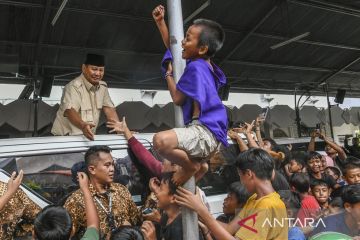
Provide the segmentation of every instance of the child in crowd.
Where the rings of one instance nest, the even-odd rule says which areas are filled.
[[[339,168],[334,166],[329,166],[325,168],[325,174],[332,177],[340,186],[342,186],[346,184],[346,182],[342,177],[342,176],[341,172]]]
[[[282,201],[284,202],[287,210],[288,216],[288,218],[296,218],[299,209],[301,205],[300,204],[298,197],[295,196],[294,193],[289,190],[282,190],[278,192]],[[306,238],[300,227],[293,225],[295,226],[289,226],[288,239],[289,240],[305,240]]]
[[[330,204],[329,202],[328,215],[332,215],[337,214],[343,211],[343,202],[341,197],[338,197],[331,199]]]
[[[336,180],[329,176],[321,172],[321,158],[322,158],[321,154],[320,154],[316,152],[309,152],[307,158],[307,163],[306,161],[308,173],[310,178],[310,182],[314,182],[316,180],[322,180],[326,182],[333,190],[341,186],[337,184]]]
[[[329,207],[329,201],[331,190],[331,189],[327,183],[328,182],[326,182],[322,180],[317,180],[311,183],[311,190],[313,195],[317,201],[320,206],[321,210],[324,211],[328,209]]]
[[[359,164],[355,162],[349,162],[344,165],[344,167],[343,172],[345,181],[350,185],[359,184],[360,182],[360,164]]]
[[[226,110],[217,93],[219,88],[227,82],[224,74],[221,69],[211,62],[211,58],[221,49],[225,38],[224,32],[221,26],[217,23],[210,20],[198,19],[190,26],[182,43],[183,50],[182,57],[187,60],[187,65],[177,85],[173,79],[172,56],[169,50],[167,52],[163,60],[164,74],[174,104],[181,106],[186,127],[173,129],[155,134],[153,141],[155,149],[164,157],[176,164],[182,167],[174,175],[174,182],[179,185],[184,183],[200,170],[202,164],[219,148],[221,144],[228,146],[227,139],[227,115]],[[159,6],[153,10],[153,17],[158,27],[167,48],[170,46],[168,29],[164,20],[165,10],[163,6]]]
[[[158,208],[163,211],[160,221],[160,225],[155,225],[156,230],[157,235],[158,233],[157,239],[166,240],[183,240],[182,221],[182,217],[180,207],[175,202],[175,194],[178,187],[173,183],[172,179],[174,172],[166,172],[162,174],[162,178],[159,189],[155,193],[158,200]],[[203,235],[199,232],[199,240],[203,239]],[[151,223],[146,223],[146,225],[150,224]]]
[[[34,222],[34,230],[33,234],[34,239],[49,240],[69,240],[71,236],[72,230],[72,221],[70,216],[66,209],[62,207],[58,206],[47,206],[38,214]],[[87,175],[85,173],[79,172],[78,175],[80,188],[84,196],[85,207],[87,222],[87,229],[84,235],[81,239],[84,240],[99,240],[99,219],[97,213],[96,207],[93,201],[92,196],[89,189],[89,183]]]
[[[357,161],[347,161],[343,166],[343,175],[344,179],[348,185],[355,185],[360,183],[360,163]],[[343,191],[346,186],[342,186],[331,193],[331,197],[341,197]]]
[[[176,197],[176,202],[181,205],[189,208],[197,212],[199,216],[204,222],[211,232],[215,239],[227,240],[242,239],[240,240],[257,239],[266,239],[271,240],[288,238],[288,227],[287,214],[285,205],[278,194],[274,190],[271,183],[271,179],[274,171],[274,161],[267,152],[261,149],[254,148],[240,154],[237,159],[236,164],[240,176],[241,182],[246,188],[249,193],[253,194],[248,200],[239,214],[228,224],[220,223],[214,219],[198,198],[191,192],[183,188],[179,188]],[[275,219],[279,221],[284,220],[284,226],[264,224],[266,219],[273,224]]]
[[[320,207],[314,196],[310,195],[309,192],[310,184],[308,175],[305,173],[296,173],[291,176],[290,181],[291,190],[299,194],[300,199],[301,203],[301,207],[297,215],[297,217],[303,227],[307,227],[308,223],[306,219],[313,219],[317,218],[317,217],[320,212]]]
[[[359,236],[360,224],[359,226],[360,218],[360,185],[350,185],[345,187],[342,196],[344,211],[340,213],[329,216],[323,219],[323,223],[317,225],[317,226],[311,234],[315,235],[322,232],[336,232],[340,233],[345,234],[352,237]],[[359,239],[358,237],[354,239]]]
[[[247,201],[250,196],[249,195],[245,187],[239,182],[234,182],[229,187],[227,196],[224,200],[223,205],[223,214],[217,217],[216,221],[217,220],[221,222],[228,223],[232,221],[237,213],[241,210]]]
[[[306,154],[305,154],[301,152],[297,152],[292,154],[292,157],[287,165],[285,165],[285,171],[287,176],[289,177],[295,173],[299,173],[304,172],[304,168],[306,167],[305,160],[306,162]]]

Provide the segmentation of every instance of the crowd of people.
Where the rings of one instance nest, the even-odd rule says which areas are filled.
[[[251,123],[239,123],[229,128],[225,107],[216,93],[226,82],[225,74],[210,60],[224,44],[224,32],[218,23],[209,20],[199,19],[190,26],[182,43],[183,50],[182,57],[187,60],[185,71],[178,83],[174,82],[171,51],[167,51],[162,62],[163,76],[166,80],[173,102],[182,107],[186,127],[155,133],[153,141],[154,148],[158,154],[157,158],[139,142],[127,126],[125,116],[120,122],[110,97],[106,84],[103,80],[105,61],[102,55],[88,54],[82,68],[82,74],[66,86],[52,131],[54,135],[75,135],[82,134],[90,140],[94,140],[100,112],[104,111],[110,131],[124,135],[131,150],[152,178],[149,182],[150,195],[141,209],[136,206],[127,187],[117,182],[118,172],[109,146],[91,146],[85,154],[83,162],[79,163],[72,169],[74,180],[80,188],[69,195],[63,206],[50,205],[42,209],[30,199],[20,187],[24,172],[13,173],[7,184],[0,182],[0,238],[5,240],[25,236],[31,231],[33,239],[46,240],[90,239],[133,240],[183,240],[182,208],[187,207],[199,215],[199,239],[235,240],[265,239],[270,240],[281,239],[302,240],[324,232],[333,232],[360,239],[360,177],[359,142],[355,139],[352,146],[341,147],[318,130],[313,131],[307,151],[298,151],[290,146],[280,146],[272,139],[263,137],[261,133],[263,119],[258,118]],[[240,153],[229,168],[236,171],[237,181],[229,183],[228,194],[223,203],[223,214],[214,219],[204,193],[198,187],[194,193],[180,187],[194,175],[196,183],[209,171],[214,171],[221,151],[229,145],[227,137],[231,139]],[[164,6],[157,6],[152,14],[167,49],[170,45],[170,36],[164,19],[165,11]],[[316,138],[323,141],[326,146],[322,154],[316,151]]]

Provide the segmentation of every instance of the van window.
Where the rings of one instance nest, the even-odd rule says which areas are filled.
[[[13,171],[22,169],[24,172],[24,176],[23,183],[31,189],[39,194],[52,203],[57,204],[63,204],[68,196],[74,191],[78,189],[77,184],[73,181],[76,181],[71,174],[71,169],[73,165],[84,161],[84,152],[80,153],[73,153],[33,156],[29,156],[10,159],[1,167],[9,173]],[[143,194],[146,188],[147,184],[145,184],[139,172],[128,154],[127,149],[122,150],[114,150],[112,153],[115,163],[115,174],[114,181],[127,186],[133,197],[134,202],[138,204],[142,203],[144,198]]]

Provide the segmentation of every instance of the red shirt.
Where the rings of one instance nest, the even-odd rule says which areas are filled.
[[[313,196],[309,195],[308,194],[301,202],[301,207],[297,215],[297,221],[300,221],[302,226],[299,227],[304,227],[308,225],[312,221],[306,220],[304,219],[307,218],[316,219],[318,214],[321,209],[317,201]]]

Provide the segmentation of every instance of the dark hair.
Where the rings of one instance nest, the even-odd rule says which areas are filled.
[[[60,206],[49,205],[40,211],[36,217],[34,221],[34,231],[36,239],[41,240],[51,240],[55,239],[60,240],[69,240],[71,235],[72,227],[72,221],[70,216],[66,209]]]
[[[347,162],[344,164],[343,171],[343,175],[346,175],[348,171],[356,168],[360,168],[360,165],[357,163],[351,162]]]
[[[231,193],[235,195],[238,204],[245,204],[250,196],[250,195],[247,191],[245,187],[239,182],[234,182],[229,186],[228,193]]]
[[[288,182],[285,177],[280,171],[276,170],[275,169],[275,174],[274,178],[271,182],[273,187],[275,191],[284,190],[290,190],[290,187]]]
[[[193,25],[198,26],[200,26],[202,29],[199,37],[198,46],[207,46],[208,48],[206,55],[209,58],[214,57],[217,52],[221,49],[225,40],[225,33],[221,25],[214,21],[206,19],[198,19],[193,22]]]
[[[351,163],[355,164],[360,165],[360,159],[356,157],[352,156],[348,156],[345,161],[347,163]]]
[[[293,160],[298,164],[303,166],[301,167],[305,167],[307,159],[307,155],[303,152],[298,152],[300,151],[292,153],[292,157],[291,160]]]
[[[254,173],[257,178],[264,180],[271,180],[273,171],[274,169],[274,161],[270,155],[266,151],[259,148],[253,148],[241,153],[240,153],[237,159],[235,164],[238,169],[244,173],[246,170],[250,170]]]
[[[277,192],[279,194],[281,199],[285,204],[287,209],[291,209],[293,212],[293,216],[296,216],[299,209],[300,209],[301,205],[299,197],[291,191],[289,190],[281,190]]]
[[[358,184],[356,185],[349,185],[345,186],[341,196],[344,204],[346,203],[355,204],[360,202],[360,185]]]
[[[342,208],[343,206],[343,201],[341,197],[336,197],[332,199],[329,203],[329,205],[333,207],[337,207]]]
[[[277,146],[278,145],[274,139],[270,138],[263,138],[263,142],[266,141],[270,142],[271,146],[271,150],[273,151],[276,150]]]
[[[309,191],[310,180],[308,175],[305,173],[294,173],[290,178],[290,185],[296,189],[299,193],[304,193]]]
[[[317,179],[315,180],[310,183],[310,187],[313,188],[316,186],[324,186],[328,188],[332,188],[331,187],[328,182],[325,181],[321,179]]]
[[[170,195],[174,195],[176,193],[177,187],[172,180],[174,173],[175,172],[165,172],[161,174],[163,175],[162,176],[161,181],[167,184],[168,184],[169,188],[169,193]]]
[[[99,157],[99,152],[111,153],[111,148],[107,146],[103,145],[96,145],[98,146],[93,146],[89,148],[85,154],[85,163],[87,167],[92,164],[95,162],[93,161],[97,161]]]
[[[129,226],[122,226],[118,228],[111,234],[110,240],[144,240],[144,237],[139,227],[133,226],[135,227]]]
[[[337,167],[333,166],[329,166],[325,168],[325,172],[328,168],[329,169],[334,172],[334,173],[340,177],[341,177],[341,173],[342,174],[340,169]]]
[[[306,164],[307,163],[312,159],[315,158],[319,158],[321,161],[322,155],[317,152],[313,151],[309,151],[311,152],[308,152],[306,160]]]

